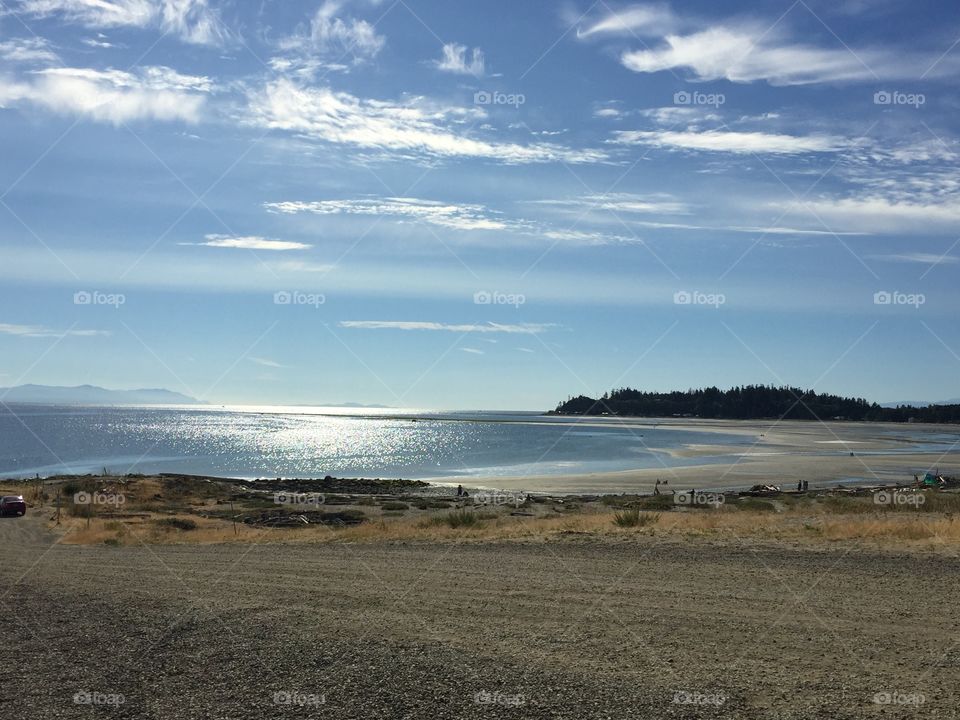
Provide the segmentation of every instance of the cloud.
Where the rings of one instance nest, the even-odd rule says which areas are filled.
[[[480,48],[474,48],[471,53],[471,60],[467,62],[467,46],[455,43],[448,43],[443,46],[443,57],[435,63],[438,70],[459,74],[466,74],[478,77],[483,76],[485,69],[484,54]]]
[[[283,368],[288,367],[268,358],[263,358],[251,356],[247,358],[250,362],[266,367],[275,368]]]
[[[459,348],[460,351],[472,354],[483,355],[486,353],[481,350],[473,348],[468,348]]]
[[[796,208],[795,213],[806,214],[809,219],[811,212],[831,229],[845,230],[849,229],[879,234],[928,232],[954,234],[960,227],[960,199],[952,198],[937,202],[919,202],[901,201],[879,196],[866,196],[853,198],[811,200]],[[787,210],[792,206],[787,202]]]
[[[688,214],[690,210],[687,204],[665,193],[645,195],[626,193],[610,193],[601,195],[593,194],[571,199],[552,199],[527,201],[531,204],[552,206],[578,213],[593,210],[605,210],[620,213]]]
[[[635,38],[643,47],[620,52],[620,60],[623,66],[635,72],[646,73],[685,71],[696,81],[726,80],[744,83],[763,81],[780,86],[832,82],[857,82],[953,75],[958,64],[955,58],[943,59],[941,48],[931,52],[916,52],[900,48],[848,47],[826,28],[819,38],[826,44],[819,44],[807,34],[801,37],[788,26],[786,17],[749,18],[739,17],[719,21],[677,16],[667,4],[637,4],[612,10],[605,5],[606,13],[593,15],[578,27],[577,36],[582,40],[604,38]]]
[[[637,240],[606,233],[559,229],[543,223],[521,218],[508,218],[499,213],[479,204],[456,204],[412,198],[386,198],[367,197],[359,199],[315,201],[311,202],[287,201],[265,203],[264,207],[271,212],[289,214],[306,212],[321,215],[362,215],[376,217],[393,216],[405,221],[418,221],[441,227],[463,231],[498,231],[533,237],[590,245],[632,242]]]
[[[13,63],[51,63],[57,61],[57,56],[49,42],[45,39],[38,37],[30,38],[15,38],[0,42],[0,59]]]
[[[345,92],[336,92],[324,87],[310,88],[300,87],[285,78],[268,83],[261,91],[252,92],[249,97],[249,111],[244,120],[258,126],[289,131],[298,135],[330,143],[383,152],[404,158],[486,158],[510,164],[553,162],[587,163],[605,160],[605,153],[592,150],[577,150],[546,143],[526,145],[485,141],[471,138],[457,132],[448,125],[481,112],[473,107],[429,107],[421,97],[405,104],[362,99]]]
[[[508,222],[494,217],[492,211],[481,205],[461,205],[411,198],[390,197],[386,198],[365,198],[349,200],[331,200],[308,202],[285,201],[264,203],[268,211],[289,214],[308,212],[320,215],[344,214],[380,216],[389,215],[407,219],[420,220],[434,225],[461,230],[502,230],[508,228]]]
[[[183,41],[194,44],[217,45],[228,39],[229,35],[222,25],[217,12],[209,7],[207,0],[21,0],[20,7],[26,14],[42,17],[58,15],[69,21],[93,28],[120,27],[156,28],[179,37]]]
[[[905,253],[903,254],[895,254],[871,255],[866,258],[886,262],[917,264],[933,265],[944,264],[956,264],[960,261],[960,257],[945,254],[943,255],[932,253]]]
[[[241,236],[237,237],[224,235],[210,234],[205,236],[206,242],[193,244],[210,247],[273,251],[285,251],[310,249],[312,245],[304,243],[269,239],[258,236]]]
[[[676,27],[679,21],[667,5],[634,5],[610,12],[603,17],[590,20],[583,29],[577,28],[577,37],[583,39],[601,35],[630,36],[665,33]]]
[[[346,328],[379,329],[391,329],[409,331],[415,330],[430,331],[443,331],[465,333],[497,333],[520,334],[538,334],[556,326],[552,324],[534,324],[530,323],[516,324],[503,324],[491,322],[484,324],[446,324],[434,322],[416,321],[341,321],[338,326]]]
[[[87,337],[108,336],[112,333],[108,331],[94,330],[56,330],[42,326],[0,323],[0,334],[6,334],[20,337],[37,338]]]
[[[320,273],[327,273],[333,270],[336,266],[333,264],[325,264],[308,262],[304,261],[291,260],[273,263],[269,263],[269,266],[281,272],[297,272]]]
[[[825,135],[796,136],[785,134],[758,132],[740,132],[713,130],[700,132],[692,130],[682,131],[616,131],[614,142],[626,144],[641,144],[664,148],[744,154],[796,154],[810,152],[835,152],[849,147],[849,143],[841,138]]]
[[[279,42],[280,49],[286,51],[295,51],[309,55],[320,55],[339,61],[349,57],[355,63],[372,60],[383,48],[386,42],[385,38],[377,33],[373,25],[364,20],[337,17],[345,3],[340,0],[325,0],[318,9],[310,23],[309,30],[303,29]]]
[[[205,100],[204,94],[211,90],[211,81],[205,77],[183,75],[167,67],[152,66],[141,68],[135,73],[116,70],[97,70],[85,68],[49,68],[32,73],[22,81],[0,81],[0,108],[26,103],[37,105],[58,113],[84,115],[94,120],[117,124],[140,119],[197,122]]]

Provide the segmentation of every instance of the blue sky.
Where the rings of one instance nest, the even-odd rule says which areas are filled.
[[[568,396],[627,385],[662,390],[711,384],[786,383],[884,401],[959,397],[960,172],[958,165],[960,22],[952,3],[896,0],[662,4],[373,1],[223,3],[195,0],[2,0],[0,21],[0,385],[35,383],[165,387],[221,403],[366,403],[435,408],[546,409]]]

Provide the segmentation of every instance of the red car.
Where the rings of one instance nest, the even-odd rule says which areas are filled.
[[[15,515],[22,516],[26,514],[26,505],[22,496],[3,496],[0,500],[0,515]]]

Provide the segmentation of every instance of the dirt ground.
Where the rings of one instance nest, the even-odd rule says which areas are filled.
[[[959,706],[960,644],[954,606],[960,590],[957,557],[945,554],[747,544],[736,538],[701,540],[638,536],[625,540],[570,537],[547,542],[283,545],[83,546],[62,544],[34,517],[0,520],[0,608],[6,620],[6,639],[0,650],[0,716],[14,718],[122,717],[127,718],[713,718],[957,718]]]

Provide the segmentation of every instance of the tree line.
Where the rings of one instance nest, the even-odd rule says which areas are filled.
[[[582,395],[569,398],[557,406],[553,413],[573,415],[607,415],[653,417],[694,417],[714,419],[761,419],[774,418],[808,420],[843,420],[942,423],[960,423],[960,404],[922,407],[903,406],[886,408],[861,398],[846,397],[797,388],[759,385],[746,385],[724,390],[714,387],[667,392],[653,392],[624,388],[615,389],[596,399]]]

